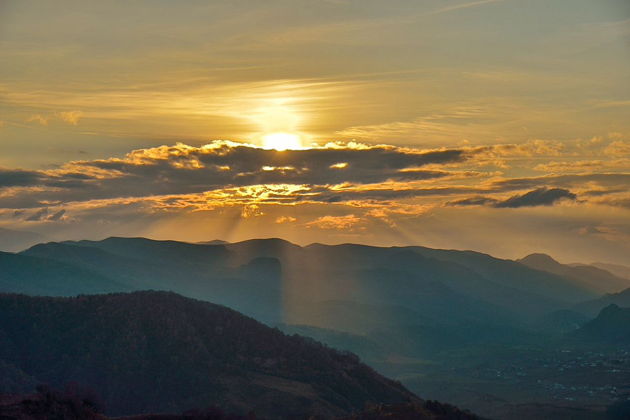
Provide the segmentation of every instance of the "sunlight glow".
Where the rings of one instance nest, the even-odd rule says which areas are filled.
[[[267,149],[274,149],[280,151],[302,149],[304,148],[301,140],[299,135],[293,134],[278,132],[280,133],[274,133],[263,136],[263,147]]]

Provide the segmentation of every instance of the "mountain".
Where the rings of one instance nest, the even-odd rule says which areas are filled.
[[[382,404],[376,406],[370,407],[363,411],[340,419],[338,420],[393,420],[391,419],[403,420],[481,420],[481,418],[467,411],[463,411],[453,406],[433,401],[426,401],[422,403],[410,403],[391,405]]]
[[[23,293],[33,295],[66,296],[81,294],[107,293],[117,291],[129,291],[129,287],[94,271],[62,262],[46,258],[42,258],[26,255],[0,252],[0,292]]]
[[[212,245],[113,237],[100,241],[73,241],[37,245],[19,254],[65,264],[117,281],[123,287],[111,291],[165,290],[227,306],[272,326],[281,324],[306,326],[336,333],[365,338],[381,348],[370,352],[362,340],[346,340],[341,347],[368,356],[371,362],[388,364],[392,358],[435,358],[440,353],[468,346],[513,341],[520,344],[530,333],[525,331],[546,314],[598,296],[562,276],[528,267],[520,263],[470,251],[439,250],[420,247],[395,247],[387,248],[348,244],[334,246],[317,244],[301,247],[280,239],[263,239]],[[339,336],[309,334],[337,347]]]
[[[630,307],[630,288],[629,288],[618,293],[608,294],[599,298],[580,303],[573,307],[574,310],[590,316],[595,316],[604,308],[610,305],[616,305],[622,307]]]
[[[358,353],[382,373],[402,380],[423,395],[454,402],[491,416],[490,404],[483,395],[495,395],[514,403],[535,387],[530,380],[536,375],[515,378],[529,384],[522,387],[505,387],[502,381],[509,376],[488,375],[488,366],[501,362],[514,364],[532,357],[543,360],[535,353],[555,351],[550,339],[573,330],[595,316],[578,309],[582,302],[598,301],[601,295],[575,279],[473,251],[444,250],[421,247],[375,247],[353,244],[331,245],[314,244],[302,247],[280,239],[260,239],[234,243],[196,244],[135,238],[110,238],[100,241],[74,241],[40,244],[18,254],[59,263],[112,279],[129,290],[169,290],[188,297],[210,301],[227,306],[272,326],[279,325],[283,330],[307,335],[339,349]],[[31,378],[32,373],[12,363],[14,383],[21,383],[16,370]],[[546,370],[556,365],[536,361]]]
[[[497,306],[506,310],[540,314],[553,309],[564,303],[574,303],[598,296],[594,292],[561,276],[533,269],[512,261],[494,258],[488,255],[469,251],[441,250],[419,247],[398,247],[384,248],[349,244],[332,246],[317,244],[301,247],[279,239],[261,239],[225,244],[206,245],[169,241],[156,241],[143,238],[109,238],[102,241],[84,241],[42,244],[26,250],[22,254],[58,260],[96,270],[106,275],[116,269],[116,275],[125,275],[137,283],[129,286],[167,288],[191,295],[206,286],[208,279],[222,279],[238,277],[236,269],[261,258],[278,260],[284,297],[295,298],[306,297],[311,300],[342,300],[358,286],[360,299],[365,303],[399,303],[400,296],[381,297],[383,290],[394,290],[405,282],[414,288],[441,287],[444,292],[468,297],[478,303]],[[119,261],[126,269],[118,270],[114,261]],[[172,279],[178,276],[176,285]],[[94,252],[88,255],[86,249]]]
[[[590,265],[610,272],[619,277],[624,278],[630,280],[630,267],[622,265],[616,264],[604,263],[600,263],[596,262],[591,264]]]
[[[0,360],[42,383],[58,388],[70,382],[89,386],[102,398],[108,414],[116,416],[153,412],[172,413],[215,405],[233,413],[245,413],[252,410],[264,418],[298,418],[306,415],[341,416],[362,408],[369,403],[402,403],[419,399],[399,384],[380,376],[349,353],[341,353],[299,336],[289,336],[222,306],[190,299],[169,292],[136,292],[128,294],[93,295],[70,298],[32,297],[9,294],[0,295],[0,336],[5,344],[0,349]]]
[[[170,290],[185,296],[223,304],[271,325],[280,323],[305,325],[357,334],[366,334],[374,330],[426,327],[421,330],[431,334],[463,326],[477,329],[492,326],[497,331],[506,326],[520,327],[549,312],[597,297],[596,293],[565,277],[528,267],[520,263],[470,251],[441,250],[419,247],[373,247],[353,244],[331,245],[314,244],[302,247],[280,239],[261,239],[213,245],[151,240],[143,238],[112,238],[99,241],[73,241],[37,245],[19,254],[60,262],[115,280],[128,290]]]
[[[221,245],[229,243],[229,242],[223,240],[215,239],[216,240],[196,242],[199,244],[208,245]]]
[[[399,247],[383,248],[349,244],[331,246],[316,244],[305,247],[305,267],[315,266],[324,271],[360,270],[369,267],[392,269],[406,274],[418,280],[431,280],[442,284],[453,291],[467,296],[478,301],[489,303],[500,308],[502,312],[515,312],[522,316],[540,315],[556,308],[564,302],[577,302],[597,295],[559,276],[533,269],[512,261],[498,259],[485,254],[471,251],[443,250],[420,247]]]
[[[62,392],[41,387],[36,394],[4,396],[0,395],[0,414],[4,420],[45,420],[52,419],[75,420],[108,420],[109,418],[99,413],[99,407],[89,394],[85,394],[71,390]],[[392,404],[380,404],[372,406],[363,411],[354,413],[350,415],[336,418],[336,420],[389,420],[393,419],[406,420],[481,420],[481,418],[450,405],[432,401]],[[188,410],[180,415],[174,414],[147,414],[128,417],[117,417],[118,420],[252,420],[256,418],[264,420],[254,414],[242,416],[228,413],[217,407],[213,407],[203,410]]]
[[[240,265],[231,265],[231,254],[223,245],[203,245],[169,241],[154,241],[142,238],[113,238],[100,241],[87,241],[39,244],[19,254],[57,261],[92,271],[111,278],[115,278],[129,290],[170,290],[186,296],[221,303],[267,323],[275,323],[282,320],[282,283],[280,262],[271,258],[253,258]]]
[[[585,324],[573,334],[573,337],[583,340],[603,342],[609,343],[614,345],[625,344],[630,344],[630,308],[622,308],[614,304],[611,304],[603,309],[595,319]]]
[[[543,316],[534,323],[534,327],[539,331],[555,334],[564,334],[576,330],[582,326],[582,325],[591,320],[591,318],[584,314],[573,310],[564,309],[549,313]]]
[[[551,257],[545,254],[531,254],[517,261],[532,268],[553,273],[566,278],[587,289],[599,294],[618,292],[626,288],[630,287],[630,280],[615,275],[603,269],[588,265],[567,265],[559,263]]]
[[[43,242],[47,240],[45,236],[38,233],[33,232],[16,230],[4,228],[0,228],[0,251],[11,252],[15,252],[23,250],[38,243]]]
[[[105,416],[99,414],[97,409],[88,398],[84,398],[80,396],[49,391],[40,390],[43,391],[36,394],[16,395],[4,395],[0,394],[0,417],[4,420],[47,420],[51,419],[60,420],[108,420]]]

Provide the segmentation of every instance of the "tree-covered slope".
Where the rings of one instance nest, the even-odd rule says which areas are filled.
[[[0,360],[18,369],[39,382],[59,386],[72,382],[89,385],[103,398],[109,414],[118,415],[154,412],[174,412],[216,405],[237,413],[252,410],[266,417],[296,416],[305,414],[342,415],[364,407],[366,403],[393,403],[418,400],[415,396],[398,384],[379,375],[362,363],[353,354],[337,352],[309,339],[287,335],[227,308],[165,292],[137,292],[129,294],[119,294],[58,298],[31,297],[20,295],[0,295],[0,334],[3,338]]]

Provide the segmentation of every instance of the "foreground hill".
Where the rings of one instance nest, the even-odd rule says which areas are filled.
[[[536,269],[545,271],[559,275],[571,280],[587,289],[599,294],[618,292],[630,287],[630,280],[615,275],[604,269],[589,265],[567,265],[559,263],[551,257],[545,254],[531,254],[518,261],[523,264]]]
[[[309,414],[340,416],[362,408],[368,403],[397,403],[419,400],[399,384],[379,375],[358,360],[353,354],[334,351],[310,339],[285,335],[227,308],[165,292],[138,292],[134,293],[59,298],[28,297],[21,295],[0,295],[0,337],[5,344],[0,348],[0,361],[27,375],[34,381],[57,387],[74,382],[91,386],[102,399],[110,415],[126,415],[153,412],[177,413],[190,408],[203,408],[214,405],[235,413],[245,413],[252,410],[264,417],[274,418],[281,417],[297,418]]]
[[[52,419],[75,420],[109,420],[106,416],[99,413],[100,408],[89,395],[78,392],[61,392],[44,388],[40,388],[37,394],[5,396],[0,395],[0,417],[5,420],[45,420]],[[393,404],[378,404],[350,415],[336,418],[338,420],[481,420],[481,418],[452,406],[434,401]],[[117,417],[120,420],[265,420],[253,413],[244,416],[228,413],[217,407],[213,407],[203,410],[188,410],[182,414],[147,414],[128,417]]]

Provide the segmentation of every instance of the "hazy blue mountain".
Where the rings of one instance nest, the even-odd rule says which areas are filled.
[[[87,269],[117,279],[130,290],[171,290],[186,296],[222,303],[265,322],[278,322],[282,319],[281,284],[280,264],[277,260],[266,258],[255,258],[239,266],[230,266],[228,259],[229,252],[223,246],[208,246],[169,241],[152,241],[142,238],[110,238],[100,242],[87,241],[41,244],[24,251],[23,255],[36,256],[62,262]]]
[[[624,265],[605,263],[595,262],[590,265],[610,272],[617,276],[630,280],[630,267]]]
[[[213,245],[211,246],[174,241],[161,241],[142,238],[133,238],[111,237],[100,241],[71,241],[63,242],[66,244],[97,248],[113,254],[148,262],[153,262],[160,261],[172,263],[189,264],[193,266],[198,264],[205,265],[220,263],[225,261],[228,256],[228,252],[224,245]]]
[[[497,259],[485,254],[468,251],[440,250],[420,247],[402,247],[382,248],[348,244],[333,246],[316,244],[305,248],[311,265],[322,267],[343,267],[347,269],[373,267],[387,267],[406,272],[419,277],[429,278],[441,282],[456,291],[479,300],[483,300],[511,311],[529,315],[539,315],[559,307],[564,303],[574,303],[597,295],[559,276],[530,268],[513,261]]]
[[[254,258],[261,257],[275,258],[282,262],[285,269],[289,268],[291,265],[302,264],[303,248],[285,240],[277,238],[270,238],[266,239],[255,239],[223,245],[230,251],[230,260],[231,264],[242,264]],[[308,264],[302,267],[304,271],[308,271]]]
[[[567,309],[554,311],[541,317],[534,322],[532,326],[539,331],[557,334],[564,334],[578,329],[592,318],[580,312]]]
[[[514,261],[499,259],[486,254],[472,251],[439,250],[420,247],[413,247],[422,254],[441,260],[455,263],[465,266],[490,280],[520,291],[524,293],[535,294],[550,299],[568,302],[575,302],[596,294],[560,276],[531,268]]]
[[[45,236],[41,234],[33,232],[9,229],[5,228],[0,228],[0,251],[11,252],[15,252],[23,250],[29,247],[47,240]]]
[[[576,283],[587,289],[599,294],[618,292],[630,287],[630,280],[617,276],[603,269],[588,265],[567,265],[559,263],[551,257],[545,254],[531,254],[517,261],[532,268],[545,271],[556,274]]]
[[[484,254],[467,251],[437,250],[419,247],[400,247],[384,248],[350,244],[333,246],[317,244],[301,247],[280,239],[260,239],[235,243],[210,245],[150,240],[143,238],[109,238],[102,241],[84,241],[41,244],[26,250],[22,254],[52,259],[84,268],[116,279],[130,289],[150,289],[171,290],[188,296],[217,302],[229,306],[267,322],[289,322],[338,329],[334,321],[323,323],[326,302],[339,301],[365,305],[405,308],[413,312],[417,319],[408,323],[423,323],[427,318],[438,324],[469,323],[520,323],[598,295],[562,276],[530,268],[513,261],[497,259]],[[355,306],[351,319],[374,318],[373,313],[362,314]],[[360,322],[352,328],[350,332],[361,332],[363,327]],[[381,317],[386,320],[391,315],[386,311]]]
[[[94,295],[71,298],[30,297],[22,295],[0,295],[0,334],[5,339],[0,351],[0,361],[25,373],[39,382],[56,387],[72,382],[92,387],[112,415],[179,412],[188,409],[217,405],[232,412],[245,413],[252,410],[264,418],[344,415],[362,408],[369,403],[397,403],[419,400],[399,384],[381,376],[365,365],[354,354],[337,352],[310,339],[286,335],[225,307],[164,292],[137,292],[129,294]]]
[[[132,289],[124,284],[97,272],[74,265],[50,259],[18,254],[0,252],[0,292],[23,293],[33,295],[66,296],[81,294],[89,294],[127,291]]]
[[[629,288],[618,293],[610,294],[605,295],[599,298],[580,303],[574,306],[573,309],[577,311],[593,317],[597,315],[602,309],[610,305],[616,305],[622,307],[630,307],[630,288]]]
[[[622,308],[614,304],[612,304],[602,309],[595,319],[584,324],[583,326],[573,333],[573,337],[581,340],[594,341],[611,344],[630,344],[630,308]]]

